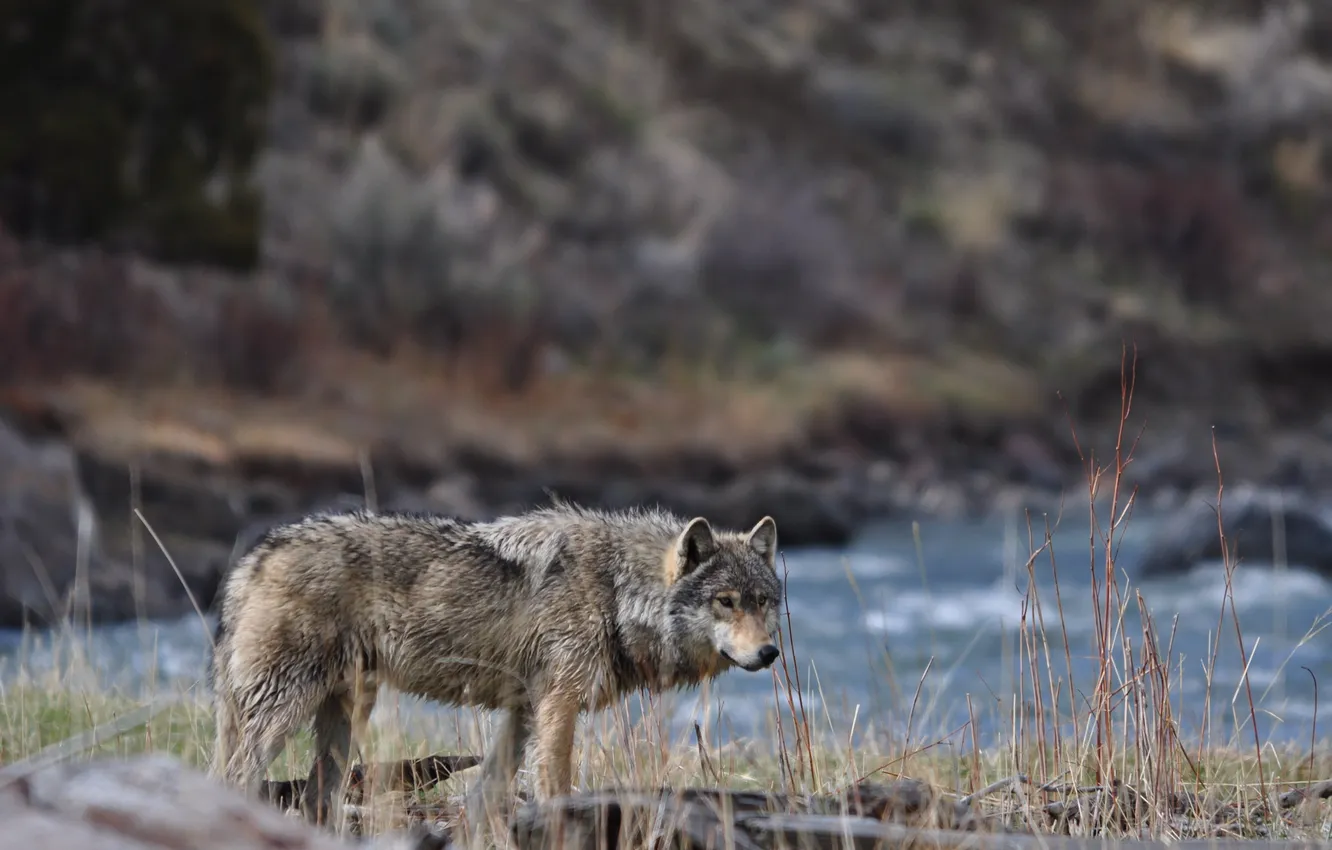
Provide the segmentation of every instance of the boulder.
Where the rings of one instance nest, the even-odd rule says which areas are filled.
[[[97,622],[176,616],[191,611],[195,602],[206,609],[226,564],[229,548],[216,542],[165,535],[166,554],[145,530],[136,551],[125,531],[128,523],[111,523],[116,533],[110,534],[83,485],[78,457],[69,446],[58,442],[33,442],[0,420],[0,628],[53,625],[67,618]]]
[[[771,515],[777,520],[779,538],[783,549],[796,546],[841,546],[849,541],[865,518],[863,488],[844,476],[813,480],[781,469],[744,477],[715,493],[701,512],[730,527],[747,529],[765,515]]]
[[[468,520],[483,520],[491,516],[493,512],[480,502],[476,493],[476,482],[468,475],[449,475],[436,480],[429,488],[422,492],[407,490],[397,494],[387,501],[383,507],[387,511],[436,513]]]
[[[88,583],[106,571],[95,514],[79,480],[75,454],[64,444],[34,444],[0,421],[0,626],[19,626],[29,614],[43,620],[61,616],[70,609],[71,592],[80,576]]]
[[[1225,489],[1221,498],[1222,521],[1227,547],[1241,564],[1263,567],[1272,566],[1279,534],[1284,536],[1285,560],[1290,567],[1309,569],[1323,576],[1332,577],[1332,526],[1307,499],[1279,492],[1245,488]],[[1202,562],[1221,560],[1223,556],[1217,520],[1215,495],[1196,494],[1162,523],[1149,541],[1139,566],[1142,577],[1170,575],[1186,572]]]
[[[231,551],[232,557],[224,572],[234,565],[234,561],[256,546],[271,529],[279,525],[298,521],[313,513],[347,511],[364,508],[366,504],[364,498],[346,493],[341,493],[329,498],[320,500],[306,509],[277,512],[268,512],[254,515],[237,531]]]

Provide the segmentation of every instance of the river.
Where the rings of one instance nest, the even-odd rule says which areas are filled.
[[[1022,649],[1024,615],[1030,629],[1027,524],[1016,516],[969,522],[886,523],[867,529],[846,549],[789,551],[784,554],[790,621],[796,652],[785,657],[789,670],[799,673],[804,709],[817,728],[844,741],[871,734],[922,742],[946,738],[970,746],[969,717],[975,717],[977,738],[983,745],[1012,736],[1015,691],[1020,687],[1030,716],[1031,662]],[[1122,641],[1126,635],[1139,665],[1144,635],[1136,599],[1140,593],[1157,627],[1163,656],[1167,648],[1172,704],[1182,737],[1195,741],[1200,733],[1211,668],[1211,743],[1253,746],[1247,693],[1252,692],[1262,741],[1308,743],[1316,717],[1316,686],[1332,695],[1332,632],[1322,630],[1332,619],[1332,583],[1304,570],[1245,563],[1235,573],[1232,586],[1248,667],[1248,689],[1231,611],[1223,606],[1226,578],[1221,564],[1203,564],[1190,574],[1138,583],[1134,568],[1154,521],[1135,515],[1118,544],[1117,567],[1126,610],[1112,634],[1115,687],[1126,681]],[[1069,510],[1052,538],[1060,592],[1048,552],[1034,559],[1031,569],[1049,637],[1049,668],[1064,695],[1070,673],[1084,716],[1098,670],[1087,514]],[[175,621],[98,627],[80,641],[81,669],[94,669],[102,685],[144,691],[202,683],[206,672],[207,637],[198,616]],[[674,735],[690,741],[695,720],[713,741],[758,734],[770,737],[772,709],[788,714],[785,693],[775,694],[773,675],[736,670],[706,689],[673,697],[669,725]],[[50,671],[66,657],[49,635],[0,633],[0,680]],[[413,718],[436,723],[451,712],[414,700],[398,701]],[[1046,648],[1039,645],[1037,667],[1047,698]],[[1096,546],[1098,575],[1105,556]],[[631,698],[628,713],[641,713]]]

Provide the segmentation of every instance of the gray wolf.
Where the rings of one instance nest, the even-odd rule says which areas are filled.
[[[381,684],[430,701],[504,711],[468,807],[490,794],[506,796],[530,738],[535,737],[538,800],[570,793],[575,725],[581,711],[599,711],[630,692],[693,687],[735,666],[754,672],[769,668],[781,654],[775,636],[782,585],[776,572],[777,526],[767,515],[746,532],[716,529],[702,516],[686,521],[660,509],[604,512],[558,502],[531,512],[482,522],[419,514],[375,514],[358,510],[317,514],[273,527],[240,558],[223,583],[211,674],[218,720],[213,773],[254,795],[289,736],[312,719],[316,753],[302,802],[305,817],[322,823],[331,815],[334,789],[341,787],[353,740],[360,741]]]

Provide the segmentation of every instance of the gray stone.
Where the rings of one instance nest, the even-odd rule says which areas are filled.
[[[1223,491],[1221,500],[1222,522],[1228,550],[1244,565],[1266,567],[1273,563],[1280,532],[1288,565],[1332,577],[1332,527],[1305,498],[1272,491],[1243,487]],[[1223,556],[1216,512],[1216,495],[1199,493],[1192,497],[1162,524],[1149,542],[1139,566],[1140,574],[1145,577],[1184,573],[1204,562],[1221,560]]]
[[[77,578],[100,577],[105,569],[95,513],[81,486],[74,452],[65,445],[32,443],[5,423],[0,422],[0,625],[19,625],[28,613],[43,621],[68,612]]]

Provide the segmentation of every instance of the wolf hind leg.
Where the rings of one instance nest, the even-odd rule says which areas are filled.
[[[302,800],[302,812],[306,819],[317,824],[341,824],[342,805],[346,795],[346,783],[353,750],[363,745],[377,695],[376,691],[368,687],[358,687],[355,693],[346,690],[336,692],[325,698],[316,711],[313,725],[315,752]]]
[[[353,729],[350,700],[346,694],[333,694],[326,698],[316,710],[313,725],[315,752],[302,799],[302,813],[307,820],[320,825],[327,823],[332,819],[335,824],[342,811],[343,785],[349,764]],[[334,805],[335,793],[338,805]]]
[[[224,781],[243,788],[247,796],[258,797],[267,770],[284,748],[289,738],[311,718],[322,704],[329,689],[316,675],[317,667],[287,666],[254,671],[242,687],[235,688],[228,696],[236,727],[235,744],[220,769]]]

